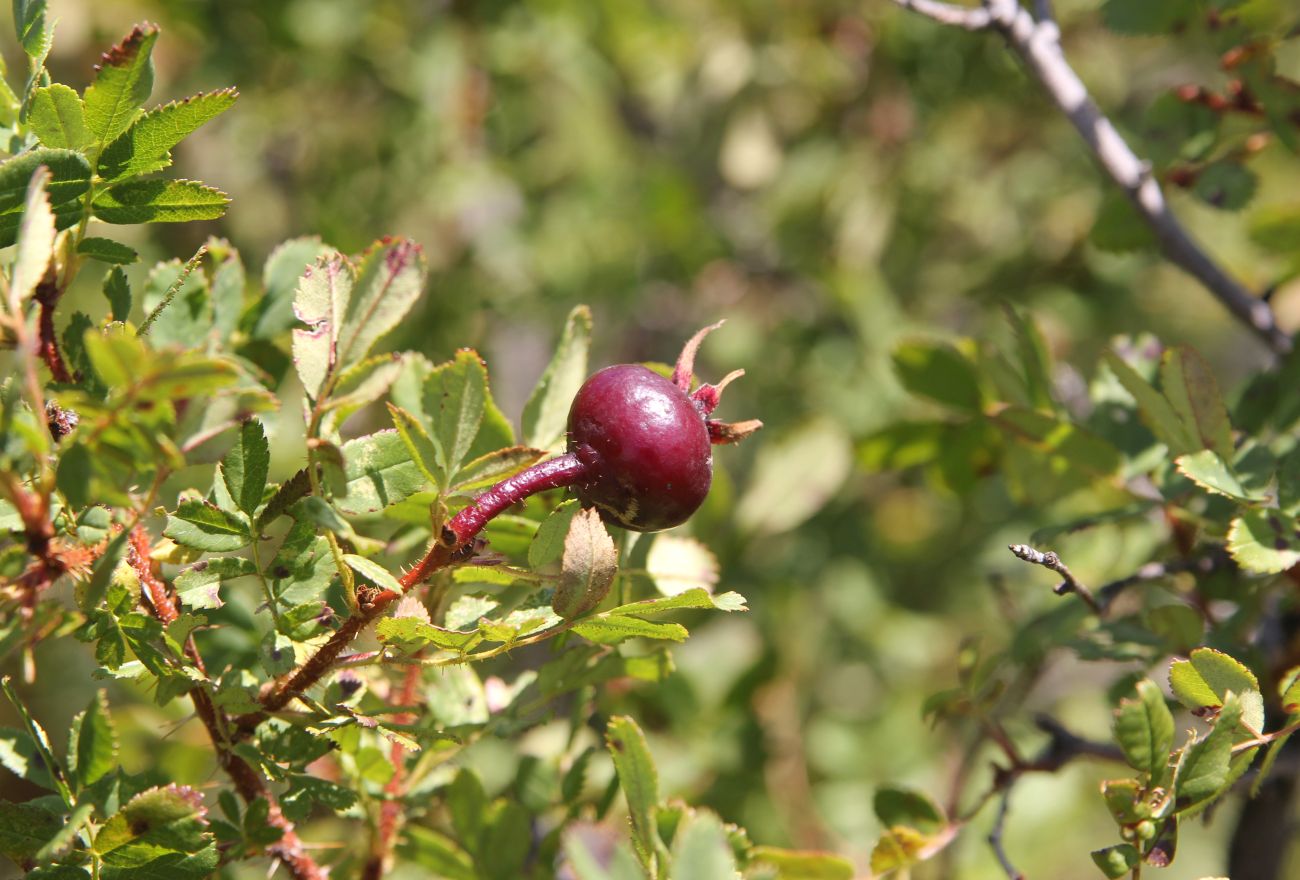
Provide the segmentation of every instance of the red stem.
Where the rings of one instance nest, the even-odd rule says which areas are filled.
[[[34,291],[34,298],[39,305],[38,331],[39,335],[38,347],[40,355],[50,371],[55,382],[68,383],[72,380],[58,347],[54,323],[54,312],[62,292],[54,276],[53,266]]]

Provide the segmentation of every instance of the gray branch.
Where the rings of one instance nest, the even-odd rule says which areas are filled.
[[[1225,271],[1201,246],[1173,214],[1148,163],[1140,159],[1098,107],[1061,49],[1058,26],[1050,17],[1036,18],[1015,0],[985,0],[982,7],[970,8],[924,0],[893,0],[896,4],[943,23],[971,30],[990,28],[998,31],[1082,137],[1108,176],[1122,188],[1154,235],[1164,257],[1197,280],[1235,316],[1253,330],[1278,355],[1291,351],[1292,338],[1278,327],[1272,308]]]

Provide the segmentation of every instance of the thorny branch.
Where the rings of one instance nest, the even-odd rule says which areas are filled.
[[[1174,215],[1147,161],[1141,160],[1094,101],[1061,49],[1059,29],[1050,16],[1047,0],[1036,0],[1037,17],[1015,0],[985,0],[980,7],[965,7],[934,0],[893,0],[898,5],[944,24],[971,30],[996,30],[1082,137],[1105,172],[1123,190],[1155,237],[1164,257],[1194,278],[1237,318],[1258,335],[1274,353],[1285,354],[1292,349],[1292,338],[1278,326],[1270,303],[1250,292],[1207,253]]]

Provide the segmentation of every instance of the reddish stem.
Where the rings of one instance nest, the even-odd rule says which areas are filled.
[[[325,644],[297,670],[265,689],[260,700],[262,709],[236,718],[236,736],[248,733],[270,713],[277,711],[318,682],[357,635],[391,603],[435,571],[468,558],[474,551],[474,539],[490,520],[514,504],[540,491],[574,485],[588,473],[588,467],[571,452],[532,466],[488,489],[452,518],[421,560],[399,580],[402,590],[358,591],[359,612],[349,617]]]
[[[362,880],[379,880],[383,877],[385,865],[398,831],[403,814],[403,808],[400,799],[404,792],[406,781],[404,763],[405,748],[397,741],[391,744],[390,759],[395,773],[385,787],[387,798],[381,805],[378,824],[371,853],[362,871]],[[401,690],[392,702],[398,705],[413,705],[422,677],[423,667],[417,664],[406,668]],[[394,724],[410,724],[416,719],[412,713],[402,713],[393,717]]]
[[[38,332],[39,336],[38,347],[41,357],[46,364],[55,382],[64,383],[71,382],[72,378],[65,364],[58,347],[54,323],[54,311],[62,293],[52,268],[37,286],[33,297],[39,305]]]

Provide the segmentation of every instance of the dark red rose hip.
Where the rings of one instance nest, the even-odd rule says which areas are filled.
[[[700,506],[709,491],[712,475],[712,456],[709,432],[701,408],[676,384],[642,365],[625,364],[605,368],[588,379],[573,401],[568,420],[568,450],[587,467],[583,479],[574,486],[578,497],[585,506],[595,506],[607,520],[636,531],[655,531],[681,524]]]

